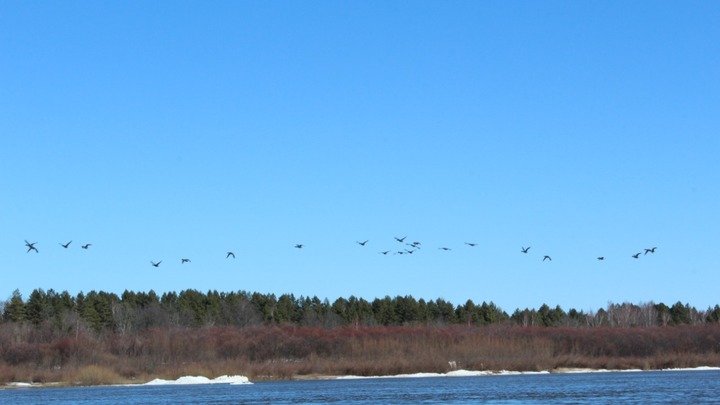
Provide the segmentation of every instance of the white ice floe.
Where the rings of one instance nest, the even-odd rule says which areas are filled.
[[[380,378],[417,378],[440,377],[463,377],[486,376],[519,375],[532,375],[556,373],[606,373],[617,372],[621,373],[634,372],[641,372],[645,370],[637,369],[611,370],[605,369],[572,368],[562,368],[550,371],[510,371],[506,370],[494,371],[486,371],[456,370],[445,373],[423,373],[375,376],[360,376],[352,375],[335,377],[338,379],[357,379]],[[678,368],[655,370],[653,371],[715,371],[720,370],[720,367],[711,367],[704,366],[692,368]]]
[[[418,378],[441,377],[461,377],[482,376],[505,375],[517,375],[540,374],[546,374],[550,373],[546,371],[534,372],[530,372],[508,371],[504,370],[498,371],[482,371],[460,370],[456,370],[446,373],[424,373],[404,374],[380,376],[354,376],[356,375],[340,376],[336,379],[355,379],[378,378]]]
[[[720,370],[720,367],[719,367],[700,366],[702,367],[688,368],[673,368],[663,369],[660,371],[715,371]]]
[[[26,387],[33,387],[33,385],[32,383],[24,382],[11,382],[6,384],[8,385],[6,386],[23,388]]]
[[[224,375],[213,379],[202,376],[187,376],[181,377],[176,380],[171,380],[155,379],[146,383],[145,385],[189,385],[212,384],[228,384],[232,385],[247,384],[252,384],[246,376],[230,376]]]

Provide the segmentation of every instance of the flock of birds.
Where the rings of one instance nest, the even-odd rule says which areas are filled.
[[[410,247],[395,251],[387,250],[378,252],[379,254],[386,255],[390,254],[391,252],[395,255],[410,255],[422,248],[422,243],[418,241],[410,242],[405,242],[407,236],[402,237],[394,237],[395,241]],[[39,254],[39,250],[34,246],[39,242],[29,242],[25,240],[26,253],[33,251]],[[644,256],[649,253],[654,254],[658,247],[644,248]],[[68,249],[73,240],[66,243],[58,243],[63,249]],[[149,261],[153,267],[158,268],[162,262],[162,260],[158,261]],[[360,247],[365,247],[369,240],[355,241]],[[527,255],[531,247],[529,246],[526,247],[522,246],[520,252]],[[230,258],[235,259],[235,253],[229,250],[226,254],[226,259]],[[631,255],[632,258],[639,259],[643,253],[642,251]],[[190,263],[191,260],[187,258],[180,258],[180,264]],[[464,244],[472,248],[477,246],[477,243],[469,242],[464,242]],[[444,251],[451,251],[452,249],[443,245],[437,249]],[[81,244],[81,248],[86,250],[90,248],[91,243]],[[542,261],[553,261],[550,255],[544,255]],[[295,244],[293,248],[300,249],[304,248],[305,244]],[[605,256],[598,256],[597,260],[601,261],[605,260]]]

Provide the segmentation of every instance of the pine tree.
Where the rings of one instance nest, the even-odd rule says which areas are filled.
[[[14,290],[10,299],[5,305],[3,316],[4,320],[12,322],[22,322],[26,320],[26,311],[25,304],[22,298],[21,292],[18,289]]]

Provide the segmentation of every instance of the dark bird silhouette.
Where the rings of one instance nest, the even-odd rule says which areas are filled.
[[[521,247],[522,254],[523,253],[528,253],[528,252],[531,247],[524,248],[526,247]]]
[[[414,250],[407,250],[406,248],[405,252],[409,254],[412,254],[416,251]]]
[[[473,247],[477,246],[477,243],[473,243],[465,242],[465,244],[471,247]]]
[[[302,244],[296,244],[294,247],[298,249],[300,249],[304,247],[304,245]]]
[[[150,261],[152,265],[153,266],[157,268],[161,264],[162,260],[157,262]]]
[[[379,254],[387,255],[390,251],[381,251],[383,252],[379,252]]]
[[[414,242],[412,243],[406,243],[406,245],[410,246],[415,249],[420,249],[421,247],[421,243],[419,242]]]
[[[644,249],[645,251],[645,256],[648,253],[655,253],[655,251],[657,248],[658,247],[654,247],[652,248],[648,248]]]
[[[182,258],[181,260],[181,264],[188,263],[186,262],[191,262],[190,259]]]
[[[548,260],[552,261],[551,257],[547,255],[545,255],[543,259],[543,261]]]
[[[25,246],[29,249],[25,252],[28,253],[32,250],[33,250],[37,253],[39,253],[38,249],[35,246],[36,242],[31,243],[26,240],[25,241]]]
[[[598,257],[597,256],[597,260],[601,260],[600,261],[604,260],[604,257],[602,256]]]
[[[641,253],[637,252],[639,253],[635,253],[637,254],[632,255],[633,258],[638,259]]]
[[[441,247],[437,249],[447,251],[453,250],[451,248],[445,247]]]
[[[67,249],[72,242],[73,241],[70,241],[64,244],[60,243],[58,244],[62,246],[62,247]]]
[[[233,260],[235,258],[235,254],[233,252],[229,251],[228,253],[227,251],[226,258],[226,259],[232,256]]]
[[[93,245],[89,243],[87,244],[85,244],[81,246],[82,249],[86,249],[86,250],[91,246]]]
[[[403,243],[407,236],[401,238],[395,237],[394,238],[395,240],[401,243]]]
[[[357,241],[355,242],[361,246],[365,246],[366,244],[369,240],[366,240],[362,242]]]

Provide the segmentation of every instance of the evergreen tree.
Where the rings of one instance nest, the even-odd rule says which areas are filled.
[[[672,324],[691,324],[691,311],[689,305],[684,305],[679,301],[669,309]]]
[[[42,289],[34,289],[30,295],[25,306],[25,311],[26,319],[35,325],[38,325],[51,316],[51,309],[48,302],[47,295]]]
[[[708,308],[707,313],[705,320],[706,322],[711,323],[716,323],[720,322],[720,305],[716,304],[714,308]]]
[[[385,326],[397,324],[397,317],[393,300],[388,296],[381,299],[376,298],[372,303],[373,313],[374,319],[376,319],[378,323]]]
[[[22,322],[26,320],[26,311],[25,304],[22,298],[22,295],[18,289],[14,290],[10,299],[5,305],[3,316],[3,319],[10,322]]]

